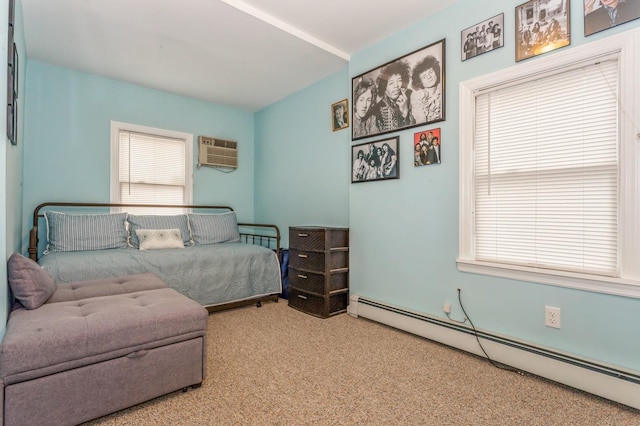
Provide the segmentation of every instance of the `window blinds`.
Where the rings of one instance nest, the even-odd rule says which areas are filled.
[[[119,174],[120,198],[122,203],[167,204],[184,204],[185,190],[185,140],[128,131],[119,131]]]
[[[475,189],[475,254],[477,260],[614,276],[618,274],[618,70],[616,58],[565,70],[533,80],[498,88],[476,95],[475,160],[474,181]]]

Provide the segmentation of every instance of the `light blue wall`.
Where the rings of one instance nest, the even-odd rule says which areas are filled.
[[[456,266],[458,247],[458,82],[515,64],[514,9],[522,1],[463,0],[444,11],[352,57],[349,74],[355,76],[387,61],[446,37],[446,121],[433,125],[442,129],[442,165],[413,168],[411,153],[413,129],[399,133],[402,147],[400,180],[350,186],[351,260],[351,284],[353,293],[441,317],[443,303],[448,302],[454,306],[453,317],[463,318],[457,303],[457,288],[461,288],[464,306],[477,327],[487,330],[630,368],[640,371],[640,340],[630,337],[636,335],[640,321],[640,300],[624,298],[458,272]],[[505,13],[505,47],[463,62],[460,58],[460,31],[502,12]],[[582,0],[572,2],[572,47],[608,35],[603,32],[587,39],[583,38]],[[562,327],[559,331],[544,326],[544,305],[559,306],[562,310]],[[608,34],[623,30],[620,26]],[[562,48],[550,54],[562,54]],[[626,28],[640,24],[638,20]]]
[[[254,166],[253,113],[180,96],[30,60],[27,75],[27,92],[26,119],[29,123],[24,132],[25,146],[24,209],[25,213],[24,242],[26,251],[27,227],[31,225],[30,216],[35,206],[46,201],[67,201],[108,202],[110,195],[109,183],[110,169],[110,124],[112,120],[194,134],[194,204],[228,204],[236,210],[240,221],[252,221],[254,213],[253,194]],[[198,134],[238,141],[239,157],[239,168],[230,174],[205,167],[196,170]]]
[[[458,272],[456,264],[458,249],[458,85],[461,81],[515,65],[514,10],[523,1],[461,0],[449,8],[352,56],[347,75],[340,73],[262,111],[255,120],[260,162],[256,169],[256,210],[263,221],[277,223],[282,227],[302,223],[337,224],[327,205],[316,198],[332,200],[331,210],[348,211],[351,243],[350,260],[350,292],[398,306],[445,318],[441,308],[445,302],[453,304],[452,316],[461,319],[463,315],[457,303],[457,288],[461,289],[464,306],[477,328],[640,371],[640,339],[636,338],[640,321],[640,300]],[[328,119],[320,118],[331,102],[350,96],[350,78],[436,41],[446,37],[446,121],[432,125],[442,129],[442,164],[415,168],[411,154],[413,133],[427,127],[400,131],[400,179],[351,185],[349,177],[350,149],[335,150],[334,143],[345,143],[341,133],[339,142],[330,139]],[[505,47],[463,62],[460,58],[460,30],[504,12]],[[570,48],[640,25],[640,20],[585,38],[583,34],[582,0],[571,0],[572,45],[546,55],[560,54]],[[544,327],[544,305],[559,306],[562,310],[562,329]],[[326,172],[343,176],[326,187]],[[343,204],[345,187],[349,192],[347,206]],[[332,148],[329,162],[325,156],[328,146]],[[522,67],[536,58],[521,62]]]
[[[0,161],[3,171],[0,175],[0,185],[4,190],[4,195],[0,202],[0,240],[4,242],[0,247],[0,258],[7,260],[12,253],[20,250],[22,214],[22,187],[23,139],[22,135],[24,111],[24,79],[26,67],[24,43],[24,34],[22,22],[22,12],[21,1],[16,1],[14,20],[14,40],[18,53],[19,60],[18,75],[19,88],[18,111],[18,144],[13,146],[5,135],[5,149],[0,150]],[[0,262],[0,318],[6,318],[9,311],[9,300],[10,294],[7,283],[6,262]],[[7,41],[8,27],[7,22],[8,0],[0,0],[0,9],[3,13],[1,18],[3,23],[0,27],[0,57],[7,58]],[[0,134],[6,135],[6,122],[3,118],[0,125]],[[0,81],[6,81],[6,67],[1,67]],[[0,338],[4,335],[6,322],[2,321],[0,329]],[[1,98],[6,100],[6,90],[0,90]],[[3,108],[2,117],[6,113]]]
[[[348,196],[350,177],[350,129],[332,132],[331,104],[348,97],[350,83],[346,69],[256,113],[256,220],[277,224],[283,235],[283,247],[288,247],[288,227],[296,225],[348,226]]]
[[[227,175],[208,168],[195,171],[195,202],[232,204],[242,220],[276,223],[282,230],[286,247],[288,226],[313,224],[351,226],[351,292],[443,318],[442,306],[445,301],[454,305],[453,316],[461,318],[456,289],[461,288],[464,305],[478,328],[640,371],[640,340],[636,338],[640,315],[639,300],[457,272],[456,261],[458,245],[458,82],[514,65],[514,8],[523,1],[461,0],[453,6],[353,56],[349,68],[311,86],[259,112],[253,114],[35,62],[27,62],[24,139],[24,217],[28,219],[35,204],[50,200],[105,201],[109,196],[109,121],[114,120],[236,140],[240,142],[240,169]],[[331,132],[330,104],[349,97],[352,77],[442,38],[447,38],[446,121],[435,125],[442,129],[442,165],[414,168],[411,159],[411,138],[417,128],[400,132],[400,180],[350,185],[351,147],[349,130]],[[460,59],[460,30],[500,13],[505,12],[505,47],[461,63]],[[572,46],[583,44],[640,25],[639,20],[585,39],[582,35],[582,0],[572,0]],[[543,323],[545,304],[562,308],[562,330],[549,329]],[[18,181],[19,166],[8,165],[13,153],[0,151],[0,164],[5,164],[4,188]],[[17,201],[14,195],[6,195],[0,215],[0,232],[14,233],[16,229],[8,229],[10,203]],[[5,249],[17,244],[5,236]],[[26,244],[27,219],[21,235]],[[560,54],[571,46],[549,54]],[[524,66],[536,58],[521,62]]]

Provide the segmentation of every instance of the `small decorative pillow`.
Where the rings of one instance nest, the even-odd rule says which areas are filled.
[[[18,253],[14,253],[10,257],[7,264],[8,280],[9,285],[13,294],[20,303],[27,309],[35,309],[43,305],[51,296],[57,288],[57,284],[53,277],[36,262]]]
[[[126,228],[126,221],[127,213],[103,214],[69,214],[58,212],[48,211],[44,214],[47,225],[47,236],[48,244],[46,253],[51,252],[81,251],[88,250],[97,250],[119,248],[126,248],[128,244],[128,232]]]
[[[189,214],[189,222],[191,229],[191,233],[195,244],[201,245],[228,242],[236,242],[240,241],[240,236],[235,212],[230,212],[219,214]]]
[[[139,242],[139,249],[142,250],[164,249],[175,248],[184,248],[184,245],[181,233],[179,229],[137,229],[136,232]]]
[[[137,234],[137,230],[142,229],[150,229],[154,230],[165,229],[179,229],[181,233],[183,244],[183,246],[192,244],[188,224],[188,220],[187,215],[184,214],[180,215],[129,215],[127,220],[130,226],[131,244],[134,248],[139,248],[139,243]]]

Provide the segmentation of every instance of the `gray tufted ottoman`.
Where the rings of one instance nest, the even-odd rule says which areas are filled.
[[[169,288],[155,274],[139,274],[131,276],[58,285],[57,290],[45,304],[34,310],[19,308],[11,312],[0,351],[0,376],[3,382],[3,425],[78,424],[180,389],[201,384],[205,375],[205,342],[208,313],[201,305]]]

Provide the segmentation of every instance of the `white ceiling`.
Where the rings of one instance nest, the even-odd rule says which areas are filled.
[[[252,111],[259,110],[346,67],[351,54],[373,44],[429,15],[436,13],[459,0],[211,0],[22,0],[26,50],[28,58],[59,66],[99,75],[186,96]]]

